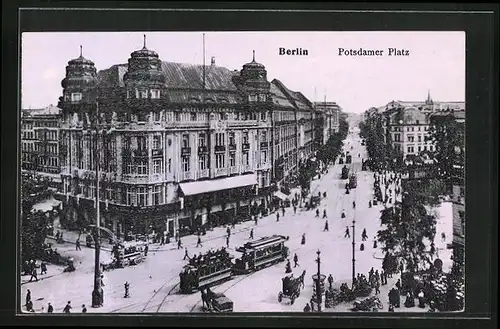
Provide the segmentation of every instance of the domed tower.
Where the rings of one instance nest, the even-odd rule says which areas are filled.
[[[265,66],[255,61],[255,51],[253,51],[253,57],[252,62],[243,65],[243,69],[241,70],[240,75],[235,77],[234,81],[237,86],[243,91],[247,98],[249,102],[266,102],[269,98],[270,83],[267,80],[267,73]]]
[[[94,62],[83,57],[82,52],[82,46],[80,46],[80,55],[78,58],[70,60],[66,68],[66,76],[61,82],[63,90],[63,96],[59,98],[60,101],[58,106],[66,111],[73,109],[74,110],[80,109],[83,106],[95,103],[96,93],[96,88],[98,83],[97,74]]]
[[[128,70],[123,79],[127,93],[127,98],[132,99],[157,99],[161,98],[161,93],[165,86],[165,76],[162,67],[162,63],[157,53],[146,48],[146,37],[144,34],[144,45],[142,49],[132,52],[128,62]]]

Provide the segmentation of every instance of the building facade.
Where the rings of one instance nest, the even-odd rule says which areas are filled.
[[[328,102],[315,102],[314,106],[316,110],[321,112],[320,116],[321,115],[324,119],[322,127],[322,134],[323,144],[325,144],[330,137],[334,134],[339,132],[339,114],[341,109],[336,102]]]
[[[48,176],[60,181],[59,146],[59,129],[61,125],[62,117],[62,113],[61,109],[51,105],[43,109],[21,110],[21,167],[23,172],[31,172],[40,175]]]
[[[143,232],[165,230],[172,234],[187,234],[202,226],[214,226],[230,222],[236,219],[243,220],[267,208],[280,177],[278,168],[281,160],[284,177],[296,167],[298,158],[310,156],[313,152],[313,119],[311,103],[301,94],[289,91],[282,83],[268,81],[266,68],[254,59],[239,71],[231,71],[213,64],[208,66],[174,63],[161,61],[158,54],[144,45],[143,49],[132,52],[127,64],[115,65],[98,73],[93,62],[81,56],[68,62],[66,77],[62,80],[63,94],[58,105],[63,111],[63,122],[61,128],[61,173],[67,225],[85,225],[95,221],[96,176],[96,153],[99,161],[101,223],[120,235],[127,232]]]

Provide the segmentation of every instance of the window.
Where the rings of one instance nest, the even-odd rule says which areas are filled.
[[[146,175],[149,173],[147,172],[148,164],[147,159],[146,161],[142,161],[137,164],[137,174],[140,175]]]
[[[248,152],[244,152],[243,154],[242,163],[244,165],[249,165],[249,154]]]
[[[156,135],[154,136],[153,137],[153,149],[156,150],[161,149],[161,136]]]
[[[267,152],[268,151],[265,150],[261,151],[261,163],[262,165],[266,163],[267,163]]]
[[[248,99],[250,102],[257,101],[257,95],[250,95],[249,94]]]
[[[217,153],[216,156],[216,167],[217,169],[226,167],[225,166],[225,155],[222,153]]]
[[[196,115],[196,113],[195,112],[191,112],[190,115],[190,119],[191,121],[195,121],[197,120]]]
[[[421,136],[419,134],[418,138],[418,142],[421,142]]]
[[[198,137],[198,145],[199,147],[203,147],[206,146],[206,135],[204,133],[200,133]]]
[[[147,187],[138,187],[137,190],[137,205],[140,206],[147,206],[148,204],[148,191]]]
[[[225,143],[224,133],[216,133],[216,146],[223,146],[225,145],[224,141]]]
[[[233,167],[236,165],[235,153],[230,152],[232,153],[229,154],[230,166]]]
[[[160,174],[161,172],[162,164],[162,160],[160,159],[155,159],[153,162],[153,173],[156,174]]]
[[[186,172],[190,171],[190,157],[188,156],[183,156],[182,159],[182,169],[185,173]]]
[[[463,211],[459,211],[459,216],[461,228],[462,232],[461,231],[461,236],[464,236],[465,230],[465,212]]]
[[[136,98],[145,99],[149,98],[148,97],[148,94],[147,90],[142,90],[136,89]]]
[[[243,142],[244,144],[248,144],[248,132],[243,132]]]
[[[73,102],[77,102],[82,100],[82,93],[71,93],[71,101]]]
[[[263,130],[261,134],[261,142],[267,142],[267,131]]]
[[[181,117],[180,112],[175,112],[175,121],[180,121],[181,119]]]
[[[137,197],[136,192],[134,187],[128,187],[127,192],[127,201],[126,199],[127,205],[136,205],[137,203]]]
[[[401,138],[400,134],[394,134],[394,139],[396,142],[400,142],[400,136]]]
[[[416,120],[416,124],[418,125],[419,124],[419,120]]]
[[[154,89],[152,89],[151,92],[151,98],[154,99],[159,99],[160,97],[160,90]]]
[[[159,122],[161,119],[161,113],[159,112],[154,112],[154,121]]]
[[[208,160],[207,155],[203,154],[201,155],[199,155],[199,170],[203,170],[207,169],[207,164]]]
[[[260,117],[261,121],[265,121],[266,119],[266,112],[261,112],[261,119]]]
[[[410,142],[414,142],[414,136],[408,136],[408,141]]]
[[[418,152],[422,151],[421,150],[421,146],[418,146]]]
[[[424,145],[424,151],[427,151],[427,147],[428,146]]]
[[[235,133],[233,132],[229,132],[229,145],[235,145]]]
[[[109,187],[106,187],[106,199],[111,200],[109,201],[114,201],[115,199],[115,195],[114,191],[115,192],[111,186],[107,186]]]
[[[153,187],[152,195],[153,199],[153,205],[159,205],[163,203],[162,200],[163,202],[162,186],[160,185],[156,185],[154,186]]]
[[[144,136],[138,136],[137,139],[137,149],[140,150],[145,150],[147,148],[146,145],[146,137]]]
[[[188,148],[189,146],[189,134],[183,134],[182,137],[182,147],[184,148]]]
[[[96,192],[95,183],[93,182],[91,182],[88,187],[88,197],[91,198],[95,198],[96,196],[95,190]]]

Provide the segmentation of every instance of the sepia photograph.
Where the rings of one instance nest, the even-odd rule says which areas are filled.
[[[454,31],[205,31],[181,32],[147,31],[115,32],[23,32],[20,36],[21,69],[20,203],[17,274],[20,281],[18,308],[23,315],[80,313],[119,314],[187,313],[220,314],[245,312],[350,313],[432,313],[463,312],[465,308],[465,202],[466,32]]]

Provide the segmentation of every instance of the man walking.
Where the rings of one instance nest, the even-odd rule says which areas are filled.
[[[324,209],[323,214],[323,219],[326,218],[327,218],[327,214],[326,209]]]
[[[329,228],[328,221],[327,219],[325,223],[324,230],[322,231],[329,231]]]
[[[298,266],[299,266],[298,259],[298,257],[296,253],[295,252],[293,260],[294,262],[294,268]]]
[[[189,259],[187,247],[185,248],[185,252],[183,260]]]
[[[314,216],[319,218],[319,209],[316,209],[316,216]]]
[[[47,266],[45,262],[43,261],[42,260],[41,267],[41,275],[43,275],[47,273]]]
[[[32,280],[34,277],[36,281],[38,281],[36,267],[34,268],[33,269],[31,273],[30,281],[28,282],[32,282]]]
[[[80,240],[81,239],[77,238],[76,243],[76,250],[79,251],[81,250]]]
[[[201,238],[200,234],[199,236],[198,234],[197,243],[196,247],[202,247]]]
[[[182,248],[182,242],[180,238],[180,236],[177,242],[177,246],[178,244],[177,248],[178,250]]]
[[[293,207],[294,211],[294,214],[296,214],[297,208],[296,204],[295,203]]]
[[[249,239],[254,239],[254,233],[253,228],[251,228],[250,233]]]
[[[354,200],[352,203],[353,209],[357,208],[356,207],[356,204]]]
[[[279,212],[278,210],[276,213],[276,222],[279,222],[279,216],[280,218]]]
[[[27,289],[26,300],[26,301],[25,305],[29,305],[28,304],[31,300],[31,293],[30,289]]]
[[[368,237],[366,231],[366,229],[363,229],[362,236],[362,241],[366,241]]]
[[[230,238],[228,235],[226,238],[226,248],[229,248],[229,242]]]
[[[53,307],[50,302],[48,304],[47,313],[53,313]]]
[[[71,309],[72,309],[71,305],[71,301],[68,301],[68,302],[64,308],[63,311],[63,313],[71,313]]]
[[[344,238],[350,238],[350,235],[349,228],[350,227],[346,226]]]

